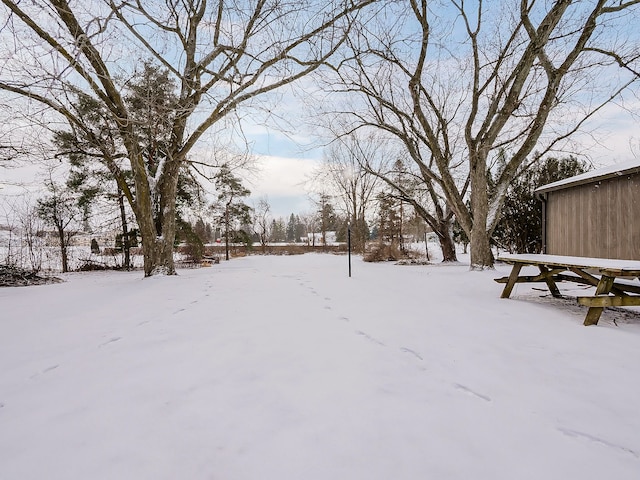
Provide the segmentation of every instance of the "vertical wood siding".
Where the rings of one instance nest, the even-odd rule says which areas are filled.
[[[546,253],[550,254],[636,260],[640,260],[640,175],[636,174],[609,179],[599,182],[548,192],[547,203],[547,244]]]

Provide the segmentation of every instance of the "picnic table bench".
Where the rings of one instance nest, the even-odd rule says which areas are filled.
[[[545,282],[553,297],[562,297],[555,282],[562,281],[571,281],[596,287],[595,296],[581,296],[577,298],[579,304],[589,307],[583,325],[596,325],[604,308],[616,306],[640,306],[640,284],[636,285],[627,281],[619,282],[618,278],[632,280],[640,277],[640,261],[552,255],[544,254],[528,254],[508,255],[499,256],[497,260],[513,265],[510,276],[494,279],[499,283],[506,283],[500,298],[509,298],[516,283],[535,282]],[[540,273],[536,275],[519,275],[523,266],[533,266],[538,267]]]

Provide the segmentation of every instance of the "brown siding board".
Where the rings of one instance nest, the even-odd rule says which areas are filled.
[[[640,176],[635,176],[629,180],[629,187],[630,189],[628,215],[632,220],[630,228],[630,237],[631,253],[634,258],[640,258]]]
[[[588,184],[584,184],[550,192],[547,195],[547,253],[554,254],[640,260],[640,174],[622,176]]]

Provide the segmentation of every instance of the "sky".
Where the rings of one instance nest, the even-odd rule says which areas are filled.
[[[556,299],[536,287],[518,283],[510,299],[499,299],[503,286],[492,280],[509,273],[509,266],[497,265],[497,271],[471,272],[464,254],[459,264],[419,266],[366,263],[354,256],[350,279],[345,256],[310,254],[291,256],[248,256],[206,268],[179,270],[179,276],[143,278],[141,271],[63,274],[64,284],[0,289],[0,478],[25,480],[202,479],[239,480],[338,479],[361,480],[541,480],[637,480],[640,469],[640,383],[635,381],[640,357],[640,312],[606,308],[598,326],[583,327],[585,311],[571,296],[588,294],[582,285],[561,284],[564,299]]]
[[[246,183],[251,191],[250,202],[256,203],[265,197],[270,205],[272,215],[276,218],[282,217],[286,219],[292,214],[302,214],[309,213],[314,210],[312,195],[307,185],[308,180],[319,165],[319,160],[308,158],[292,158],[264,155],[257,158],[259,171],[255,180],[251,178]]]
[[[322,162],[323,148],[314,144],[319,140],[308,132],[301,131],[296,137],[278,131],[274,128],[260,125],[250,125],[244,133],[257,161],[257,172],[246,175],[245,183],[252,193],[248,200],[249,204],[256,205],[261,198],[267,198],[271,208],[271,214],[276,218],[282,217],[287,219],[291,213],[300,214],[312,212],[315,208],[310,198],[310,189],[307,181]],[[616,105],[611,105],[595,119],[592,125],[597,126],[597,140],[588,134],[576,138],[577,147],[575,151],[587,155],[593,162],[595,168],[623,162],[640,157],[640,120]],[[2,194],[18,194],[25,191],[32,191],[42,185],[43,173],[29,165],[22,168],[6,169],[0,167],[0,183],[23,184],[21,187],[0,185]]]
[[[242,132],[258,162],[259,176],[247,175],[246,179],[247,187],[253,192],[248,202],[255,204],[263,197],[270,202],[272,216],[286,218],[292,213],[305,213],[315,209],[309,198],[309,188],[306,182],[320,163],[323,155],[322,148],[317,146],[318,139],[314,130],[303,126],[302,115],[305,106],[290,93],[288,87],[273,95],[273,104],[267,105],[277,110],[278,118],[263,118],[267,106],[263,105],[262,111],[248,113],[243,119]],[[618,103],[613,103],[602,110],[589,127],[596,127],[597,140],[588,135],[576,136],[576,148],[569,153],[579,153],[591,159],[595,167],[604,166],[627,161],[640,154],[640,120],[638,116],[640,101],[629,96],[628,104],[622,106]],[[42,176],[30,168],[8,170],[0,168],[0,192],[22,192],[25,188],[11,188],[1,183],[24,183],[27,190],[33,190],[42,186]],[[306,95],[314,96],[310,84],[300,82],[296,85]],[[288,122],[289,128],[286,134],[279,131],[279,126]]]
[[[305,146],[318,140],[311,137],[301,137],[293,139],[270,128],[253,126],[248,138],[258,159],[261,172],[259,178],[249,180],[249,188],[253,191],[252,200],[266,195],[272,207],[272,211],[275,216],[288,217],[290,213],[301,213],[313,209],[313,204],[309,200],[309,187],[304,184],[321,162],[323,153],[322,148],[311,148],[305,152]],[[612,103],[595,117],[589,125],[590,129],[595,129],[592,134],[584,134],[575,136],[574,149],[566,154],[574,153],[589,159],[595,169],[640,158],[640,118]],[[640,112],[640,100],[637,105],[630,107],[634,112]]]

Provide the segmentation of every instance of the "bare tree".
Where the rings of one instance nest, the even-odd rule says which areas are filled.
[[[338,229],[339,218],[336,214],[333,203],[334,197],[327,188],[323,188],[310,199],[316,208],[316,220],[315,225],[319,230],[319,232],[312,230],[312,246],[316,246],[316,233],[321,233],[320,234],[320,239],[323,249],[325,249],[327,242],[327,232],[334,231]]]
[[[43,230],[43,226],[37,214],[37,210],[28,197],[25,197],[20,208],[15,211],[20,225],[21,249],[24,253],[26,249],[26,256],[28,260],[29,269],[34,272],[39,272],[42,268],[44,243],[42,238]]]
[[[368,238],[368,230],[367,221],[374,206],[374,197],[378,182],[378,178],[367,171],[368,166],[382,161],[380,157],[384,150],[383,145],[371,136],[361,140],[357,135],[352,135],[338,138],[326,151],[323,162],[314,175],[314,182],[319,184],[326,188],[332,188],[341,205],[340,207],[348,221],[352,232],[352,243],[355,251],[363,252]]]
[[[516,176],[547,153],[567,147],[568,140],[587,125],[588,120],[605,105],[619,98],[638,82],[639,40],[635,23],[640,13],[639,0],[579,2],[564,0],[543,3],[530,0],[518,2],[468,2],[445,0],[435,3],[424,0],[409,0],[401,2],[388,2],[385,14],[361,27],[350,39],[354,57],[335,71],[334,88],[348,95],[350,108],[338,112],[351,118],[348,128],[375,127],[393,135],[401,141],[427,187],[432,184],[443,196],[471,241],[471,269],[493,266],[490,237],[499,219],[507,188]],[[503,168],[495,173],[495,188],[489,189],[488,175],[501,151],[508,159]]]
[[[29,195],[25,194],[15,198],[7,197],[3,198],[2,207],[4,215],[2,227],[3,232],[2,243],[3,257],[0,262],[4,264],[30,270],[38,273],[42,268],[44,244],[42,222],[37,213],[37,209]]]
[[[72,196],[70,191],[63,186],[58,184],[50,178],[46,183],[48,193],[46,196],[37,200],[37,214],[45,223],[55,228],[61,256],[62,272],[69,272],[69,248],[72,238],[79,232],[76,228],[79,222],[80,210],[77,205],[77,199]]]
[[[317,228],[318,222],[317,214],[314,212],[307,212],[299,215],[299,220],[307,239],[307,245],[315,246],[315,233]],[[311,233],[311,237],[309,236]]]
[[[271,214],[271,207],[266,196],[259,198],[257,205],[254,208],[253,220],[255,233],[258,235],[262,249],[265,250],[271,234],[270,229],[272,217]]]
[[[83,132],[85,137],[100,136],[78,114],[72,102],[76,92],[81,91],[104,107],[104,113],[118,131],[117,153],[110,160],[110,171],[122,189],[134,212],[142,235],[145,277],[157,273],[174,273],[173,244],[176,232],[176,193],[180,169],[189,161],[188,156],[211,128],[234,116],[243,105],[254,106],[269,93],[312,72],[329,60],[343,44],[354,17],[374,0],[354,2],[308,0],[291,2],[260,0],[242,2],[195,0],[174,0],[143,2],[139,0],[99,0],[71,3],[65,0],[36,0],[28,2],[1,0],[4,6],[2,39],[12,50],[22,52],[4,59],[0,80],[0,89],[38,102],[60,115],[72,128]],[[149,169],[144,157],[144,146],[135,126],[137,120],[124,100],[123,88],[132,77],[136,62],[147,59],[168,71],[177,88],[177,100],[166,113],[170,123],[168,144],[153,169]],[[121,161],[127,162],[132,173],[134,189],[129,188],[122,174]],[[154,212],[161,212],[160,220],[154,222]]]
[[[429,225],[438,238],[443,255],[443,262],[457,261],[452,227],[453,223],[453,212],[447,205],[441,191],[430,178],[422,175],[419,169],[413,168],[411,164],[400,160],[405,152],[396,148],[391,148],[386,145],[387,140],[381,138],[379,132],[370,132],[365,136],[357,135],[353,133],[346,136],[339,136],[341,143],[346,146],[365,173],[379,180],[391,189],[393,195],[401,204],[406,203]],[[371,199],[372,192],[368,192],[367,200]]]

